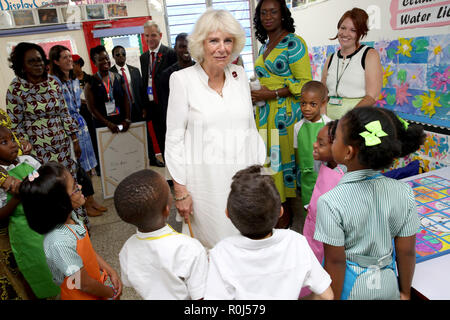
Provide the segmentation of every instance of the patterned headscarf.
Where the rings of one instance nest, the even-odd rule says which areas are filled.
[[[12,124],[11,120],[6,111],[0,108],[0,126],[5,127],[11,130]],[[8,172],[2,167],[0,167],[0,186],[4,183],[8,175]],[[15,134],[11,131],[12,135],[19,147],[18,156],[23,154],[21,147],[22,146],[20,142],[17,138]]]
[[[23,154],[22,149],[22,145],[15,134],[12,130],[12,122],[6,111],[0,108],[0,126],[8,128],[11,132],[15,140],[19,147],[18,157],[19,156]]]

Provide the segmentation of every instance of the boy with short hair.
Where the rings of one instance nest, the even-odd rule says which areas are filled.
[[[307,286],[315,295],[310,298],[332,299],[333,295],[330,285],[331,279],[319,263],[304,237],[298,233],[287,229],[274,229],[279,217],[283,214],[280,197],[275,185],[270,175],[264,174],[262,166],[255,165],[240,171],[234,176],[227,204],[226,214],[241,234],[229,237],[219,242],[209,253],[210,263],[206,286],[205,299],[249,300],[298,299],[302,287]]]
[[[123,284],[134,288],[145,300],[178,300],[203,299],[208,265],[206,251],[199,241],[177,232],[166,223],[171,208],[171,196],[170,189],[165,179],[155,171],[149,170],[141,170],[125,178],[117,187],[114,194],[114,202],[117,213],[123,221],[134,225],[138,228],[137,233],[129,238],[122,248],[119,255]]]
[[[309,204],[318,174],[320,166],[320,161],[315,161],[313,157],[313,145],[317,138],[318,133],[331,119],[324,114],[322,116],[321,111],[326,110],[328,100],[327,89],[320,81],[308,81],[302,88],[301,93],[300,104],[303,118],[294,125],[294,146],[296,158],[296,166],[298,171],[297,178],[297,183],[301,190],[301,196],[303,207]]]

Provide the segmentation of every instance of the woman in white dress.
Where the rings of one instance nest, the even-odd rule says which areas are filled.
[[[228,11],[209,9],[196,22],[193,33],[188,37],[190,55],[197,61],[195,65],[173,73],[170,79],[170,94],[168,103],[166,145],[165,156],[167,167],[174,183],[175,201],[179,214],[184,218],[183,233],[188,234],[186,223],[190,220],[194,237],[201,241],[206,248],[212,248],[220,239],[239,233],[225,214],[226,204],[233,175],[238,171],[252,164],[263,164],[266,156],[264,143],[256,128],[247,76],[243,68],[230,63],[239,55],[245,44],[245,33],[236,19]]]

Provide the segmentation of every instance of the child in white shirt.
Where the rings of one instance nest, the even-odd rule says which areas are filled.
[[[125,286],[132,287],[146,300],[178,300],[203,299],[208,264],[206,251],[199,241],[177,232],[166,223],[171,208],[171,195],[169,187],[165,179],[157,173],[151,170],[142,170],[127,177],[117,187],[114,194],[114,202],[116,210],[122,220],[137,227],[137,232],[127,240],[119,254],[122,281]]]
[[[302,287],[308,287],[315,294],[310,298],[333,299],[333,294],[330,287],[331,279],[321,266],[303,236],[289,229],[274,229],[279,217],[283,214],[280,197],[271,176],[264,174],[264,168],[256,165],[240,171],[234,176],[228,200],[226,213],[236,228],[240,231],[241,235],[229,237],[219,242],[210,252],[210,263],[206,286],[205,299],[251,300],[297,299]]]

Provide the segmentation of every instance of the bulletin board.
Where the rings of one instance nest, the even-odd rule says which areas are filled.
[[[430,125],[449,128],[450,126],[450,33],[440,35],[411,38],[402,38],[363,43],[375,48],[379,53],[383,70],[383,88],[376,102],[376,106],[383,107],[394,111],[405,119]],[[322,69],[328,56],[338,50],[338,45],[330,45],[309,48],[312,71],[314,80],[320,80]]]
[[[144,121],[131,124],[127,132],[114,134],[107,128],[97,128],[96,132],[97,136],[101,174],[101,179],[104,199],[112,198],[115,190],[119,183],[126,177],[134,172],[148,168],[149,164],[147,148],[147,142],[146,125]]]

